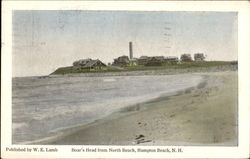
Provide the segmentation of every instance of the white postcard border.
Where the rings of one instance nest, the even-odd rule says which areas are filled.
[[[115,158],[179,158],[200,158],[204,157],[209,158],[238,158],[247,157],[249,154],[249,112],[250,78],[249,73],[250,53],[249,55],[250,47],[249,43],[250,39],[250,3],[245,1],[237,2],[230,2],[206,1],[200,2],[182,1],[184,2],[174,1],[167,2],[161,1],[117,1],[119,2],[111,1],[55,1],[40,1],[36,2],[32,1],[3,1],[2,20],[2,51],[1,96],[1,153],[3,158]],[[118,10],[141,11],[214,11],[223,12],[227,11],[234,12],[238,12],[238,41],[239,81],[239,145],[235,147],[211,146],[81,146],[43,145],[11,145],[11,98],[12,64],[11,60],[12,46],[12,10]],[[180,148],[184,151],[181,153],[100,153],[102,152],[94,153],[87,152],[73,153],[72,148],[88,148],[107,148],[111,147],[126,148],[159,148]],[[44,149],[49,148],[56,148],[59,152],[27,152],[27,148],[40,148]],[[26,148],[26,152],[14,152],[6,151],[6,148],[12,148]]]

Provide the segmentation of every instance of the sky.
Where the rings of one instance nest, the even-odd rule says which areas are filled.
[[[105,63],[113,62],[113,59],[123,55],[129,56],[129,42],[133,41],[133,47],[134,57],[139,57],[143,55],[150,56],[179,56],[184,53],[203,53],[207,55],[207,60],[222,60],[224,61],[237,60],[237,52],[238,48],[237,43],[238,32],[237,23],[237,12],[183,12],[143,11],[33,11],[29,11],[14,11],[12,26],[13,32],[12,73],[13,77],[47,75],[55,71],[58,67],[71,66],[74,61],[87,58],[99,59]]]

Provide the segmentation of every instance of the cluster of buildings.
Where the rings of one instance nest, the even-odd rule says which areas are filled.
[[[114,66],[134,66],[138,65],[151,66],[159,66],[169,64],[176,64],[180,62],[202,61],[206,60],[205,59],[205,55],[202,53],[198,53],[194,54],[194,60],[191,55],[192,54],[182,54],[180,58],[180,59],[176,56],[167,56],[169,57],[161,56],[142,56],[138,58],[134,58],[133,55],[133,46],[132,42],[129,42],[129,57],[125,55],[115,58],[112,64]],[[94,60],[89,58],[88,59],[84,59],[76,61],[73,64],[74,67],[79,67],[85,69],[104,69],[106,68],[106,64],[105,64],[98,59]]]
[[[178,62],[179,61],[178,57],[173,57],[175,56],[170,57],[158,56],[142,56],[138,58],[128,58],[130,57],[123,55],[125,56],[121,56],[113,60],[115,61],[111,64],[113,65],[122,66],[132,66],[137,65],[154,66],[159,66],[165,64],[173,64]]]
[[[142,56],[138,58],[134,58],[133,55],[133,49],[132,42],[129,42],[129,57],[124,55],[114,59],[114,61],[111,65],[124,66],[143,65],[148,66],[158,66],[168,64],[176,64],[179,62],[183,62],[200,61],[204,61],[205,59],[205,55],[202,53],[198,53],[194,54],[194,58],[193,60],[191,54],[182,54],[180,58],[180,59],[176,56],[170,56],[166,57],[162,56]]]
[[[194,54],[194,58],[193,60],[191,54],[182,54],[180,58],[180,61],[183,62],[199,61],[204,61],[206,57],[205,56],[203,53],[196,53]]]

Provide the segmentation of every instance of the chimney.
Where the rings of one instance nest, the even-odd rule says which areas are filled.
[[[131,60],[133,57],[133,47],[132,42],[129,42],[129,56]]]

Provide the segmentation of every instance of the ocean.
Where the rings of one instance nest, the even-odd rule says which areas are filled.
[[[48,78],[30,77],[20,77],[12,79],[12,144],[20,144],[51,136],[62,130],[76,126],[83,125],[104,117],[123,108],[151,100],[158,97],[171,95],[177,92],[197,85],[201,82],[203,78],[197,75],[191,75],[184,74],[180,75],[164,75],[130,76],[117,76],[89,77],[77,76],[73,77],[67,76],[52,77]]]

